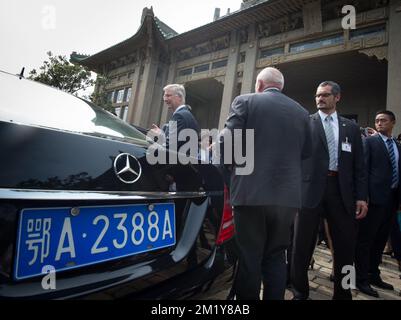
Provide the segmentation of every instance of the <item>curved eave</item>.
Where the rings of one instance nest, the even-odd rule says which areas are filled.
[[[98,53],[83,59],[75,59],[76,62],[95,71],[100,71],[102,65],[109,63],[111,61],[133,53],[133,48],[137,48],[148,44],[148,29],[151,24],[153,35],[164,48],[168,45],[169,49],[174,49],[187,47],[212,38],[222,36],[234,30],[243,28],[255,23],[260,22],[272,21],[283,17],[288,14],[295,13],[302,9],[304,3],[308,2],[313,0],[267,0],[243,10],[239,10],[210,23],[181,34],[171,35],[163,35],[161,28],[157,23],[156,17],[152,15],[147,15],[137,32],[134,36]]]
[[[115,45],[93,55],[86,58],[80,60],[76,59],[77,63],[87,67],[90,69],[99,71],[99,66],[114,60],[132,53],[134,48],[136,48],[147,45],[149,40],[148,33],[148,19],[151,19],[151,23],[152,31],[153,35],[162,43],[165,41],[164,37],[156,24],[152,16],[147,16],[135,35]]]
[[[165,40],[177,36],[178,34],[177,32],[168,26],[166,24],[156,17],[154,19],[157,26],[157,27]]]
[[[282,17],[290,13],[295,13],[302,9],[304,0],[270,0],[255,5],[243,10],[240,10],[210,23],[168,39],[167,42],[170,48],[180,48],[184,46],[187,47],[199,42],[203,39],[208,39],[226,34],[236,29],[240,29],[248,26],[256,22],[262,22],[271,21]]]

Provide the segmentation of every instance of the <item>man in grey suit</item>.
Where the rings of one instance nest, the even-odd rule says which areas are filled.
[[[174,140],[178,138],[180,132],[185,129],[191,129],[197,133],[199,140],[200,129],[197,121],[193,115],[189,106],[185,104],[186,93],[183,85],[179,84],[169,84],[163,88],[164,92],[163,98],[164,102],[173,113],[171,119],[160,129],[157,125],[153,124],[151,129],[155,135],[159,135],[163,132],[165,136],[165,144],[168,148],[173,143],[170,138],[174,137]],[[177,149],[179,150],[180,146],[186,143],[186,141],[177,141]]]
[[[247,94],[236,97],[232,104],[224,129],[232,132],[236,129],[246,130],[251,129],[254,133],[254,171],[246,175],[239,175],[236,171],[238,165],[234,164],[231,179],[230,191],[240,255],[238,270],[233,289],[237,299],[258,300],[262,280],[264,286],[263,299],[276,300],[284,299],[286,280],[286,264],[285,251],[290,241],[290,228],[297,210],[301,205],[301,161],[310,155],[310,131],[308,123],[308,112],[299,104],[282,93],[284,78],[280,71],[274,68],[265,68],[257,75],[254,94]]]
[[[341,89],[337,83],[330,81],[325,81],[318,86],[315,98],[318,112],[310,116],[310,125],[312,132],[312,157],[303,163],[303,208],[297,215],[295,220],[291,272],[291,282],[294,293],[294,299],[304,300],[309,297],[308,267],[315,247],[320,217],[326,218],[333,244],[334,254],[334,292],[333,299],[352,299],[351,290],[342,286],[344,266],[353,267],[357,228],[356,220],[364,217],[367,212],[367,185],[362,143],[359,127],[353,122],[337,114],[336,107],[341,97]]]

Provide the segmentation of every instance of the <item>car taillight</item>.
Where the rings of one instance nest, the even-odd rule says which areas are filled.
[[[219,245],[230,239],[234,236],[235,232],[234,216],[233,213],[232,208],[230,204],[230,200],[229,191],[227,187],[225,185],[224,190],[224,204],[222,221],[219,232],[216,242],[217,245]]]

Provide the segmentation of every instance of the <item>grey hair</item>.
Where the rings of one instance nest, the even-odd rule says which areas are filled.
[[[334,95],[332,96],[336,96],[340,94],[341,94],[341,88],[336,82],[332,81],[324,81],[317,87],[322,87],[331,86],[331,93]]]
[[[257,80],[262,80],[265,85],[268,86],[272,86],[276,87],[281,91],[284,87],[284,77],[282,73],[276,68],[272,67],[266,67],[268,68],[264,68],[259,74],[258,73]]]
[[[180,84],[169,84],[163,88],[163,91],[170,90],[172,91],[183,100],[184,105],[185,104],[186,92],[184,86]]]

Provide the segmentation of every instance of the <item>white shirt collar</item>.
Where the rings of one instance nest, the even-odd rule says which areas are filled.
[[[274,87],[268,87],[263,90],[265,92],[271,90],[277,91],[280,92],[280,90],[278,88]]]
[[[318,110],[319,115],[322,121],[324,121],[328,115],[329,114],[324,113],[322,110]],[[334,122],[338,122],[338,116],[336,111],[333,113],[329,115],[332,117],[332,118]]]
[[[385,143],[386,142],[387,142],[388,139],[394,140],[393,139],[392,135],[391,137],[389,137],[384,135],[380,133],[379,134]]]
[[[184,104],[180,106],[172,113],[174,114],[180,110],[181,109],[187,106]]]

